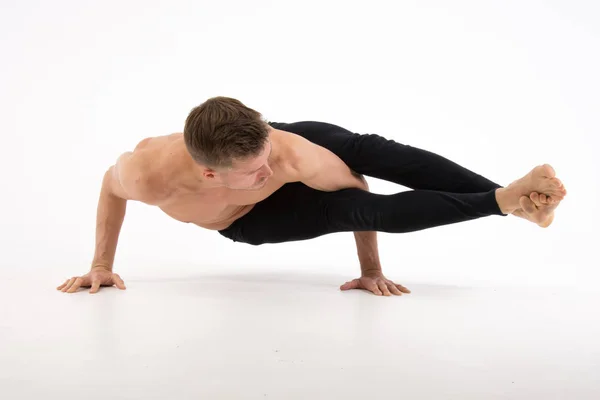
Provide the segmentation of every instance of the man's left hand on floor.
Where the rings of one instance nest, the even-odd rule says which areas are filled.
[[[410,293],[410,290],[400,284],[396,284],[387,278],[380,272],[374,273],[363,273],[361,277],[345,283],[340,288],[341,290],[362,289],[367,290],[377,295],[382,296],[401,295]]]

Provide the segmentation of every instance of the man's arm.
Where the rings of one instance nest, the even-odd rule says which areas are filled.
[[[127,201],[130,197],[123,186],[121,182],[120,174],[127,173],[127,161],[125,161],[130,155],[126,153],[120,156],[116,164],[112,166],[105,172],[101,187],[96,216],[95,251],[91,267],[101,266],[112,271],[119,236],[126,212]]]
[[[92,267],[100,265],[112,271],[119,236],[125,216],[127,201],[134,200],[152,203],[157,197],[148,183],[145,171],[145,163],[148,158],[146,154],[139,149],[132,152],[125,152],[117,159],[116,163],[107,170],[103,178],[97,210],[96,227],[96,244]],[[142,146],[138,145],[137,149]]]
[[[335,191],[347,188],[357,188],[362,190],[369,191],[369,187],[365,177],[351,170],[339,157],[329,150],[306,140],[298,140],[294,147],[295,151],[293,158],[292,165],[297,174],[299,181],[315,189],[325,191]],[[363,275],[373,273],[381,273],[381,265],[379,256],[376,231],[359,231],[354,233],[361,270]]]
[[[119,157],[114,165],[107,169],[103,177],[97,209],[96,228],[96,242],[95,251],[90,270],[84,275],[70,278],[56,289],[69,293],[74,293],[81,287],[91,287],[90,293],[96,293],[100,286],[110,286],[115,285],[120,289],[125,289],[124,283],[120,276],[112,271],[119,235],[124,219],[128,200],[153,201],[153,193],[143,175],[143,161],[146,157],[135,152],[126,152]]]
[[[336,155],[329,150],[303,139],[294,144],[295,155],[291,157],[292,168],[300,181],[313,188],[324,191],[334,191],[349,188],[356,188],[367,191],[369,190],[368,185],[363,176],[355,173]],[[362,273],[361,277],[345,283],[339,288],[342,290],[365,289],[377,295],[400,295],[411,292],[402,285],[396,284],[384,276],[381,269],[377,245],[377,231],[360,231],[354,233]]]

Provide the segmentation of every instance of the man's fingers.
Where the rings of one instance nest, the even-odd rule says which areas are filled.
[[[357,289],[359,286],[359,280],[357,279],[353,279],[355,280],[349,281],[347,282],[340,287],[341,290],[346,290]]]
[[[519,203],[522,209],[527,213],[534,213],[537,209],[534,202],[528,197],[527,196],[523,196],[519,198]]]
[[[385,281],[379,281],[378,284],[379,288],[385,297],[386,296],[391,296],[391,294],[389,290]]]
[[[365,289],[377,295],[381,295],[383,294],[378,286],[376,282],[372,281],[368,280],[370,281],[363,282],[363,283],[360,287]]]
[[[118,288],[123,290],[126,289],[125,285],[123,281],[119,275],[115,273],[114,275],[113,273],[113,280]]]
[[[539,193],[535,192],[532,192],[529,197],[536,205],[540,204],[539,197]]]
[[[387,284],[388,288],[392,294],[397,295],[402,295],[402,292],[396,287],[394,283],[390,282]]]
[[[78,278],[74,277],[69,279],[62,289],[62,292],[67,292],[72,285],[75,281]]]
[[[399,284],[396,284],[396,286],[401,292],[409,294],[410,293],[412,292],[407,288]]]
[[[96,279],[96,280],[92,282],[92,285],[89,293],[93,294],[94,293],[98,292],[99,288],[100,288],[101,282],[99,279]]]
[[[76,278],[76,279],[67,291],[67,293],[73,293],[77,291],[82,284],[83,280],[80,276],[79,278]]]
[[[57,287],[57,290],[62,290],[62,288],[63,288],[68,284],[69,280],[68,278],[64,283]]]
[[[66,284],[63,285],[62,292],[66,292],[70,287],[72,285],[76,278],[74,277],[67,280]]]
[[[379,296],[383,295],[383,293],[375,282],[370,282],[368,283],[370,284],[366,285],[366,289]]]

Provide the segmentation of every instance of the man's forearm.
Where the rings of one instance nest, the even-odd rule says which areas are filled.
[[[355,239],[357,248],[357,252],[360,264],[362,274],[369,272],[381,272],[381,265],[379,257],[377,241],[377,231],[364,231],[362,232],[354,232]]]
[[[94,257],[92,263],[92,267],[99,266],[112,270],[115,257],[118,240],[120,232],[125,216],[127,200],[116,196],[103,184],[98,204],[96,223],[96,244]]]
[[[377,231],[359,231],[354,233],[358,256],[362,274],[369,272],[381,272],[381,265],[379,255],[377,239]],[[368,183],[364,177],[364,176],[357,174],[353,172],[353,174],[360,182],[360,189],[367,191],[369,191]]]

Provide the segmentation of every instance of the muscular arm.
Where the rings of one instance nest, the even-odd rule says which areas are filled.
[[[300,181],[306,185],[318,190],[327,191],[335,191],[348,188],[356,188],[367,191],[369,190],[368,183],[363,176],[352,171],[337,155],[325,148],[303,139],[298,139],[298,143],[294,145],[295,152],[293,157],[292,166]],[[360,231],[354,233],[361,270],[363,275],[374,273],[381,273],[381,265],[379,256],[376,231]]]
[[[81,287],[91,287],[90,293],[96,293],[101,286],[110,286],[115,285],[123,291],[126,287],[120,276],[112,271],[119,235],[125,214],[128,200],[137,200],[147,202],[156,201],[155,190],[148,184],[149,180],[146,172],[147,160],[154,158],[148,152],[138,151],[147,140],[142,140],[134,151],[123,153],[117,160],[115,164],[107,169],[103,177],[97,209],[96,230],[96,246],[91,268],[86,274],[68,279],[56,289],[68,293],[75,293]]]
[[[116,163],[105,172],[103,179],[97,208],[96,227],[96,240],[95,251],[91,267],[101,266],[112,271],[119,236],[126,212],[127,200],[150,201],[152,194],[142,178],[143,163],[144,157],[137,149],[141,146],[139,144],[134,152],[125,152],[117,159]]]
[[[110,167],[106,172],[103,179],[97,207],[96,222],[96,238],[95,251],[91,267],[101,266],[109,270],[112,270],[119,234],[125,217],[127,202],[127,194],[119,183],[117,165]]]

